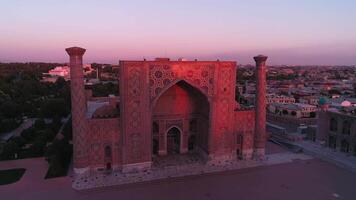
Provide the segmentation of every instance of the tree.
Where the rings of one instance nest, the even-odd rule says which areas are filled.
[[[291,114],[292,116],[296,116],[297,112],[296,114],[296,111],[292,111]]]
[[[0,89],[0,104],[1,104],[7,101],[11,100],[10,96],[4,92]]]
[[[44,152],[44,149],[46,145],[47,141],[46,139],[48,139],[43,135],[41,135],[37,137],[36,138],[34,142],[30,148],[29,150],[31,155],[34,156],[42,156]]]
[[[335,89],[332,89],[328,91],[329,95],[334,95],[332,94],[341,95],[341,92],[340,91]]]
[[[46,141],[50,141],[53,140],[53,139],[55,136],[56,135],[54,131],[48,128],[44,130],[43,130],[41,134],[43,134],[46,139]]]
[[[311,118],[315,118],[316,117],[316,113],[314,112],[310,112],[310,116]]]
[[[72,119],[70,118],[65,125],[62,133],[64,137],[64,139],[68,141],[72,139]]]
[[[21,110],[23,111],[24,115],[30,117],[34,117],[38,116],[37,109],[35,105],[30,101],[27,101],[23,103],[19,106],[21,106]]]
[[[0,133],[4,132],[8,132],[18,127],[19,125],[19,123],[14,119],[2,119],[0,122]]]
[[[55,139],[52,144],[48,147],[45,153],[46,159],[49,163],[50,166],[46,176],[46,178],[62,176],[66,174],[70,160],[71,160],[72,152],[72,146],[65,140],[64,139],[60,140]]]
[[[26,140],[22,137],[21,136],[17,136],[17,137],[12,138],[12,142],[13,141],[19,146],[17,147],[21,147],[25,145],[26,144]]]
[[[66,86],[66,80],[62,77],[58,77],[55,83],[55,84],[58,90],[59,89],[60,89]]]
[[[94,85],[93,88],[93,96],[98,97],[107,96],[111,94],[118,95],[118,85],[110,82],[109,83],[103,84],[102,83]]]
[[[22,131],[21,136],[22,137],[28,142],[29,141],[31,141],[35,138],[36,134],[34,127],[31,127]]]
[[[58,117],[54,117],[52,122],[49,126],[49,127],[51,130],[52,131],[55,133],[59,132],[58,131],[62,125],[61,118],[57,116]]]
[[[8,118],[14,118],[18,117],[21,113],[20,107],[19,105],[12,101],[5,101],[0,107],[0,111],[2,115]]]
[[[20,151],[20,147],[13,141],[11,141],[7,143],[4,147],[3,151],[1,155],[1,159],[4,160],[11,159],[15,158],[15,154],[19,152]]]
[[[45,102],[41,108],[42,113],[44,117],[52,118],[59,117],[63,117],[68,115],[69,113],[69,108],[66,104],[64,99],[62,98],[58,98],[56,99],[50,99]]]
[[[34,128],[37,130],[42,130],[46,127],[46,123],[45,123],[44,119],[40,118],[41,119],[37,119],[34,124]]]

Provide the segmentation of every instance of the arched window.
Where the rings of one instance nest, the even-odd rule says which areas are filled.
[[[343,152],[348,153],[349,151],[349,143],[345,140],[344,139],[341,143],[341,152]]]
[[[238,157],[238,159],[242,159],[242,155],[243,139],[243,135],[238,133],[236,139],[236,143],[237,147],[236,150],[236,154]]]
[[[236,142],[236,144],[239,144],[237,145],[242,144],[243,139],[243,135],[242,134],[238,134],[240,135],[237,135]]]
[[[189,130],[193,132],[197,132],[197,120],[195,119],[191,119],[193,120],[190,120],[189,126]]]
[[[196,136],[195,135],[191,135],[188,140],[188,150],[194,150],[194,149],[196,142]]]
[[[343,134],[350,135],[351,131],[350,132],[351,127],[351,123],[349,121],[345,120],[343,123],[342,132]]]
[[[106,146],[105,149],[105,158],[111,158],[112,154],[111,147],[110,146]]]
[[[283,115],[288,115],[289,111],[288,113],[288,110],[284,110],[282,111]]]
[[[328,140],[329,146],[330,148],[335,149],[336,149],[336,138],[333,136],[329,136],[329,142]]]
[[[316,112],[310,112],[310,118],[315,118],[316,116]]]
[[[158,133],[159,131],[159,126],[157,122],[153,122],[152,129],[153,133]]]
[[[159,149],[159,143],[158,139],[153,139],[152,142],[152,152],[154,155],[158,155]]]
[[[170,154],[179,154],[180,152],[180,139],[181,133],[180,129],[176,128],[177,127],[171,127],[167,133],[167,153]]]
[[[337,120],[333,118],[331,118],[330,121],[330,130],[333,131],[337,131]]]

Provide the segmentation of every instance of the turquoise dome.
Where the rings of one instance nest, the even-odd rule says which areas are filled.
[[[324,97],[320,97],[318,102],[320,106],[321,105],[325,105],[327,102],[327,101]]]

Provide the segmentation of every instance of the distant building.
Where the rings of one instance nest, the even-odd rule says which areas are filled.
[[[295,103],[295,98],[293,97],[286,96],[282,95],[268,94],[267,97],[267,104],[276,103],[286,104],[290,104]]]
[[[244,93],[245,92],[244,85],[237,84],[236,87],[237,91],[240,95]]]
[[[267,110],[267,116],[268,122],[280,124],[284,124],[291,128],[292,129],[294,129],[294,131],[299,132],[298,128],[310,125],[315,125],[316,123],[316,115],[317,107],[312,105],[306,104],[296,103],[290,104],[272,103],[268,105]]]
[[[356,98],[346,98],[340,97],[338,98],[332,98],[328,100],[328,101],[330,105],[330,107],[336,108],[347,107],[353,106],[354,108],[356,105]]]
[[[298,103],[289,104],[277,103],[271,103],[268,107],[268,111],[271,113],[278,115],[287,117],[300,118],[315,118],[316,116],[317,107],[313,105]]]
[[[92,68],[91,64],[85,64],[84,63],[83,68],[84,75],[87,75],[95,71],[97,73],[93,67]]]
[[[331,108],[327,109],[323,109],[318,112],[319,119],[318,120],[318,125],[316,139],[330,148],[334,149],[337,151],[343,152],[351,155],[356,156],[356,108],[352,107],[345,107],[341,109]]]
[[[314,105],[316,105],[314,106],[318,105],[319,97],[317,96],[307,96],[299,98],[299,103]]]
[[[62,77],[67,80],[70,80],[70,70],[69,66],[65,66],[57,66],[53,69],[49,70],[48,73],[43,73],[42,82],[56,82],[56,80],[60,77]],[[93,67],[92,69],[91,64],[84,64],[83,67],[83,73],[86,75],[91,73],[92,71],[93,73]]]
[[[244,93],[249,94],[255,94],[256,90],[255,91],[256,88],[255,83],[245,83],[245,89]]]
[[[52,82],[52,83],[56,82],[59,77],[63,77],[64,79],[69,80],[70,78],[70,68],[67,66],[56,66],[55,68],[48,71],[48,73],[43,73],[42,79],[41,82]]]
[[[241,95],[243,103],[246,105],[254,105],[255,103],[255,94],[244,94],[242,95]]]
[[[53,69],[49,70],[48,74],[51,76],[52,76],[68,77],[69,76],[70,70],[68,66],[58,66]]]

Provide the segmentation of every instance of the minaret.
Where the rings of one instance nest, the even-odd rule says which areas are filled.
[[[66,48],[66,52],[70,55],[70,61],[69,68],[70,66],[71,89],[71,96],[72,118],[73,144],[73,154],[74,170],[76,174],[80,174],[84,173],[87,169],[88,165],[88,160],[86,140],[86,130],[87,126],[85,114],[86,114],[86,96],[84,87],[83,66],[82,62],[82,58],[86,50],[82,48],[78,47]]]
[[[317,129],[315,137],[315,141],[322,142],[324,142],[324,144],[327,140],[327,133],[330,131],[328,130],[330,127],[329,120],[330,120],[327,112],[329,108],[329,104],[327,100],[325,98],[321,97],[319,100],[318,104],[319,104],[319,110],[317,113]]]
[[[257,159],[263,159],[265,154],[266,136],[266,61],[268,57],[267,56],[259,55],[260,56],[255,56],[254,59],[256,63],[256,91],[255,106],[256,110],[255,119],[255,130],[254,151],[254,158]]]

